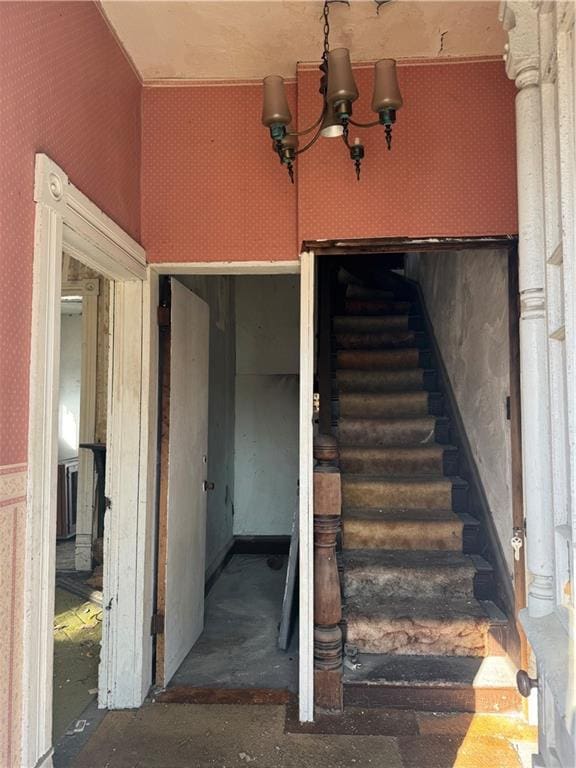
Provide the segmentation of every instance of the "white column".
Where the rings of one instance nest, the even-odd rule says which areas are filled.
[[[518,90],[516,98],[517,160],[519,232],[519,284],[521,309],[520,336],[524,505],[527,529],[528,609],[531,616],[542,617],[554,610],[554,525],[552,501],[547,321],[546,316],[546,273],[544,217],[543,158],[542,125],[537,11],[527,3],[518,14],[520,3],[507,3],[506,10],[508,14],[509,49],[507,55],[507,73],[516,83]]]

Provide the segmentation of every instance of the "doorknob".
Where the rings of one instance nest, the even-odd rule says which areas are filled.
[[[215,486],[216,485],[212,482],[204,481],[203,484],[203,489],[205,492],[214,490]]]
[[[530,695],[532,689],[538,687],[538,680],[529,677],[528,673],[524,670],[518,670],[516,678],[517,686],[518,690],[523,697],[528,698]]]

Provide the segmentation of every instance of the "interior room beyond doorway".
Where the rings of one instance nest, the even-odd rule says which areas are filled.
[[[299,275],[190,275],[172,278],[170,389],[170,424],[167,442],[164,425],[160,453],[169,451],[168,468],[161,459],[162,472],[168,471],[167,526],[163,527],[161,490],[159,537],[159,601],[165,600],[164,636],[156,639],[156,685],[172,700],[177,691],[195,689],[259,689],[296,690],[298,673],[297,631],[293,621],[287,651],[278,649],[278,632],[281,619],[291,534],[298,508],[299,340]],[[163,650],[171,648],[168,634],[178,632],[170,618],[170,577],[177,568],[178,551],[170,545],[171,523],[178,525],[170,499],[172,477],[172,503],[180,508],[179,516],[188,514],[175,497],[177,480],[169,463],[175,461],[174,424],[188,407],[186,394],[179,402],[178,368],[183,362],[178,351],[178,324],[177,296],[190,301],[199,318],[207,310],[208,425],[205,476],[205,544],[203,629],[171,675],[167,664],[161,669]],[[193,344],[186,353],[195,367]],[[162,413],[166,408],[166,389],[164,380]],[[160,370],[165,366],[161,346]]]

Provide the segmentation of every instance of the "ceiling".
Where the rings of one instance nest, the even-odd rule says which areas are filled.
[[[251,79],[273,74],[294,77],[296,62],[318,61],[322,51],[322,0],[191,0],[176,2],[169,0],[100,0],[104,14],[144,81],[171,79]],[[345,46],[351,49],[354,62],[368,61],[383,57],[406,58],[499,55],[504,51],[505,35],[498,20],[498,0],[392,0],[377,12],[374,0],[351,0],[350,7],[338,2],[331,7],[331,47]]]

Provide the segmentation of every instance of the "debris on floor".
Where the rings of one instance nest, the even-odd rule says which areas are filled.
[[[528,756],[536,750],[536,729],[525,724],[521,718],[498,715],[441,714],[396,710],[351,708],[341,716],[325,715],[307,731],[294,728],[295,707],[273,705],[253,706],[223,705],[147,704],[138,710],[110,712],[73,764],[73,768],[135,768],[240,768],[249,764],[255,768],[318,768],[327,764],[334,768],[469,768],[529,768]]]
[[[79,717],[97,691],[101,633],[102,609],[100,605],[85,600],[81,597],[57,587],[55,599],[54,638],[54,662],[53,737],[55,742],[66,733],[75,719]],[[78,728],[81,721],[77,721],[74,727]]]

